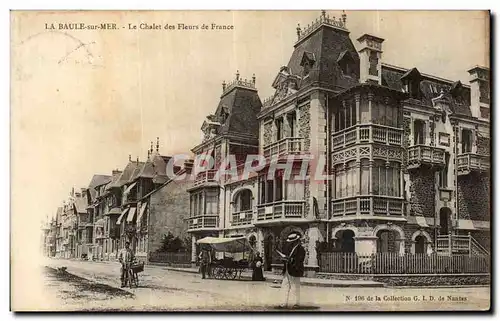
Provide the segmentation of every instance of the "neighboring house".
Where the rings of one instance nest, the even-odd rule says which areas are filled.
[[[106,185],[111,179],[111,177],[107,175],[99,175],[95,174],[92,178],[87,189],[87,202],[88,219],[90,223],[86,225],[86,241],[88,252],[87,256],[89,260],[102,259],[102,244],[102,234],[103,227],[102,220],[103,216],[100,211],[101,204],[99,194],[100,187]],[[97,229],[102,233],[97,238]]]
[[[222,177],[220,179],[215,176],[217,169],[229,161],[229,155],[235,156],[236,163],[241,164],[245,161],[247,154],[258,154],[259,124],[257,120],[257,115],[262,105],[255,87],[255,75],[251,80],[241,79],[237,72],[236,79],[228,84],[222,83],[222,95],[214,114],[208,116],[201,128],[204,134],[203,141],[192,150],[196,157],[207,155],[213,158],[215,164],[214,168],[197,173],[195,178],[189,187],[190,199],[188,230],[192,237],[192,246],[194,250],[191,257],[194,263],[199,248],[195,246],[198,239],[208,236],[222,236],[226,234],[241,234],[256,239],[256,230],[252,224],[252,220],[256,194],[255,180],[240,181],[236,182]]]
[[[87,226],[90,222],[89,219],[89,215],[87,211],[87,188],[81,188],[80,192],[75,193],[73,205],[73,209],[77,216],[76,244],[76,252],[75,257],[78,258],[86,257],[88,255],[87,236]]]

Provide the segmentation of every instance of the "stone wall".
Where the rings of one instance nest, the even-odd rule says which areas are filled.
[[[299,109],[299,136],[303,138],[304,138],[304,150],[309,152],[311,144],[310,135],[311,130],[310,121],[311,121],[310,116],[310,106],[311,105],[307,104],[302,106]]]
[[[477,137],[477,143],[476,141],[477,149],[477,154],[482,155],[490,155],[490,139],[486,137]]]
[[[401,276],[376,276],[372,279],[377,282],[381,282],[391,286],[425,286],[460,285],[485,285],[490,284],[490,277],[487,275],[420,275],[416,276],[410,275],[403,275]]]
[[[187,223],[183,220],[189,216],[190,199],[189,194],[186,190],[190,182],[186,179],[181,181],[172,181],[150,196],[148,226],[148,246],[147,251],[154,251],[161,247],[163,235],[169,232],[183,240],[187,239]]]
[[[405,151],[403,153],[403,161],[402,166],[404,174],[405,173],[407,173],[408,156],[407,149],[410,145],[411,124],[411,118],[407,117],[403,117],[403,124],[404,134],[403,143],[403,147]]]
[[[420,168],[413,171],[409,174],[410,182],[406,182],[409,184],[410,194],[409,205],[410,215],[416,216],[435,217],[435,171],[428,169]]]
[[[270,122],[263,125],[264,131],[263,137],[264,141],[262,145],[265,146],[270,145],[273,139],[273,133],[272,122]]]
[[[489,221],[490,205],[489,177],[472,173],[464,176],[458,176],[457,187],[458,213],[459,218],[462,219],[478,220]]]

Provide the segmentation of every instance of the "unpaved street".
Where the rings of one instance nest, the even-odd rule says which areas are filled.
[[[47,286],[47,305],[58,310],[147,310],[151,311],[170,310],[275,310],[281,302],[280,290],[277,285],[266,282],[202,279],[199,275],[168,270],[158,266],[146,266],[145,271],[140,274],[140,288],[131,288],[119,289],[119,263],[101,263],[61,260],[46,260],[45,265],[55,268],[65,266],[68,272],[84,279],[57,276],[57,273],[44,273]],[[301,309],[317,311],[404,310],[456,310],[489,309],[489,287],[457,288],[435,288],[431,289],[411,288],[342,288],[302,286],[301,297]]]

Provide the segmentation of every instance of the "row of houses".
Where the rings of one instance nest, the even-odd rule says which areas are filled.
[[[110,175],[94,175],[87,186],[78,190],[72,190],[69,196],[57,210],[56,215],[43,227],[46,233],[45,252],[48,256],[67,258],[82,258],[92,260],[106,260],[115,259],[119,250],[123,247],[125,242],[129,241],[139,259],[147,260],[147,252],[160,249],[165,235],[172,234],[182,240],[186,239],[185,219],[188,213],[189,199],[186,182],[173,182],[166,174],[166,164],[170,158],[159,154],[159,140],[154,151],[152,145],[145,161],[133,160],[129,157],[128,162],[122,170],[113,170]],[[190,172],[193,163],[189,161],[175,168],[176,173]],[[189,242],[187,250],[191,250]]]
[[[246,81],[237,71],[234,81],[223,82],[220,102],[202,124],[203,140],[191,150],[195,159],[201,155],[211,155],[215,161],[215,167],[196,174],[195,180],[172,181],[160,170],[168,158],[150,149],[146,162],[130,161],[123,171],[115,171],[109,176],[95,176],[87,188],[77,193],[60,208],[53,223],[56,240],[52,254],[62,256],[86,254],[90,257],[109,258],[127,240],[131,240],[138,257],[154,251],[167,231],[191,240],[193,262],[196,257],[196,240],[206,236],[247,236],[253,246],[263,254],[265,268],[270,270],[280,262],[276,252],[291,231],[301,233],[306,251],[306,270],[312,275],[319,269],[318,254],[324,248],[341,252],[365,254],[383,252],[404,253],[488,254],[490,246],[490,96],[489,68],[477,66],[469,70],[470,84],[422,73],[416,68],[402,68],[383,62],[383,39],[366,33],[357,39],[359,49],[355,48],[348,29],[346,16],[336,19],[323,12],[307,29],[297,28],[297,40],[288,64],[280,67],[272,85],[275,91],[272,97],[261,99],[256,88],[256,77]],[[285,159],[294,158],[290,170],[296,174],[304,167],[310,176],[302,180],[288,180],[278,171],[275,176],[268,175],[270,162],[254,174],[239,180],[216,176],[216,171],[230,155],[240,164],[251,154],[259,154],[286,167]],[[332,179],[317,179],[313,174],[319,165]],[[324,165],[309,159],[326,159]],[[190,165],[178,170],[189,171]]]

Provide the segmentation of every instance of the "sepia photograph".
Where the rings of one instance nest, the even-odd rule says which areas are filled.
[[[216,312],[485,311],[491,309],[492,251],[491,215],[490,42],[490,11],[324,10],[307,10],[45,11],[10,10],[10,229],[10,311],[93,312]]]

